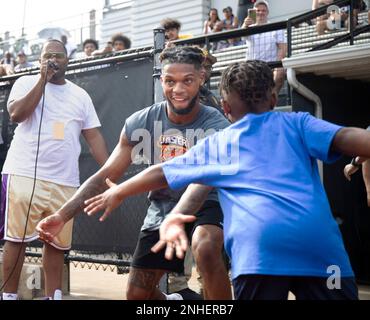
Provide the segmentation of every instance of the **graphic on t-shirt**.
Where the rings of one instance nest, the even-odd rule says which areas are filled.
[[[161,135],[158,142],[158,145],[161,149],[160,160],[161,162],[165,162],[174,158],[181,155],[185,154],[189,147],[187,139],[181,135]]]

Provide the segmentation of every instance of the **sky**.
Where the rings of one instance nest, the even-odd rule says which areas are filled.
[[[25,32],[29,38],[35,38],[38,31],[45,27],[62,27],[69,30],[73,29],[71,35],[74,40],[79,42],[81,35],[81,27],[87,34],[89,17],[89,11],[93,9],[97,9],[98,19],[99,23],[101,14],[105,1],[103,0],[12,0],[7,2],[6,7],[6,11],[3,10],[0,20],[0,37],[4,37],[4,32],[10,31],[11,35],[18,37],[22,34],[22,27],[24,23]],[[111,1],[113,3],[118,1]]]

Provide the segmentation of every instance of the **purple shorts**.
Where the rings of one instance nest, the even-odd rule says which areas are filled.
[[[5,175],[2,175],[1,187],[0,194],[0,240],[2,240],[4,236],[5,213],[6,200],[7,190],[7,185],[8,175],[4,174]]]

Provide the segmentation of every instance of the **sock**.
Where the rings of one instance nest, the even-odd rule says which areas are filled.
[[[17,294],[9,293],[4,293],[6,292],[2,293],[2,299],[5,300],[17,300],[18,296]]]
[[[171,294],[167,295],[163,293],[165,296],[167,301],[168,300],[183,300],[183,298],[180,294],[176,293]]]
[[[62,291],[60,289],[56,289],[54,293],[53,300],[62,300]]]

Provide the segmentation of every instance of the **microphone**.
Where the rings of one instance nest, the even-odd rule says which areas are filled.
[[[59,66],[55,63],[49,60],[48,63],[48,67],[51,68],[56,71],[59,70]]]

